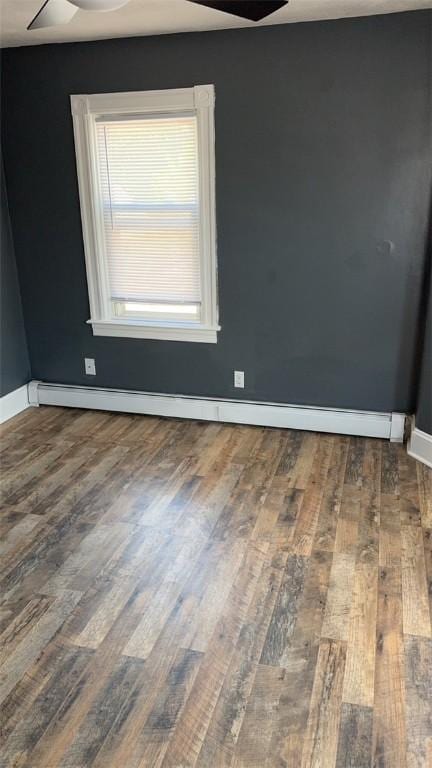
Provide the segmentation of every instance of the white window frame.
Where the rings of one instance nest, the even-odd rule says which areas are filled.
[[[81,214],[91,317],[87,322],[92,326],[94,335],[216,343],[218,329],[216,239],[215,198],[214,85],[199,85],[191,88],[153,91],[79,95],[72,95],[71,100]],[[114,314],[110,299],[103,229],[100,213],[102,207],[96,160],[96,118],[104,115],[153,114],[157,117],[163,114],[183,113],[187,111],[197,116],[200,215],[199,226],[201,278],[201,306],[200,321],[187,321],[119,317]]]

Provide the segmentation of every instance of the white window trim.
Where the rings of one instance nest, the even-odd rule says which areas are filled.
[[[217,343],[218,322],[215,201],[214,85],[199,85],[192,88],[106,94],[72,95],[71,100],[81,215],[91,318],[87,321],[92,327],[94,335],[213,343]],[[95,145],[96,138],[95,121],[98,116],[106,114],[142,114],[175,113],[182,110],[193,111],[197,117],[199,168],[201,281],[202,309],[200,322],[190,322],[119,318],[113,316],[109,298],[108,279],[104,254],[104,234],[97,208],[100,193],[97,176]]]

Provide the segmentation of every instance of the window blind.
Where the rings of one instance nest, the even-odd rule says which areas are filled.
[[[102,199],[107,266],[112,301],[161,305],[200,304],[199,207],[197,130],[195,115],[174,115],[166,117],[102,117],[97,119],[96,125],[99,177]]]

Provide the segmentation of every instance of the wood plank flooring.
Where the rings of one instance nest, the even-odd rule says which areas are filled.
[[[407,456],[405,447],[380,440],[43,407],[26,411],[3,426],[1,442],[1,573],[0,640],[1,768],[429,768],[432,764],[432,472]]]

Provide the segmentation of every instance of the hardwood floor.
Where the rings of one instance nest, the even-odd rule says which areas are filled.
[[[4,425],[2,434],[1,533],[0,688],[2,748],[1,768],[385,768],[425,768],[432,766],[432,472],[408,457],[404,447],[383,441],[280,430],[42,407],[29,410]]]

